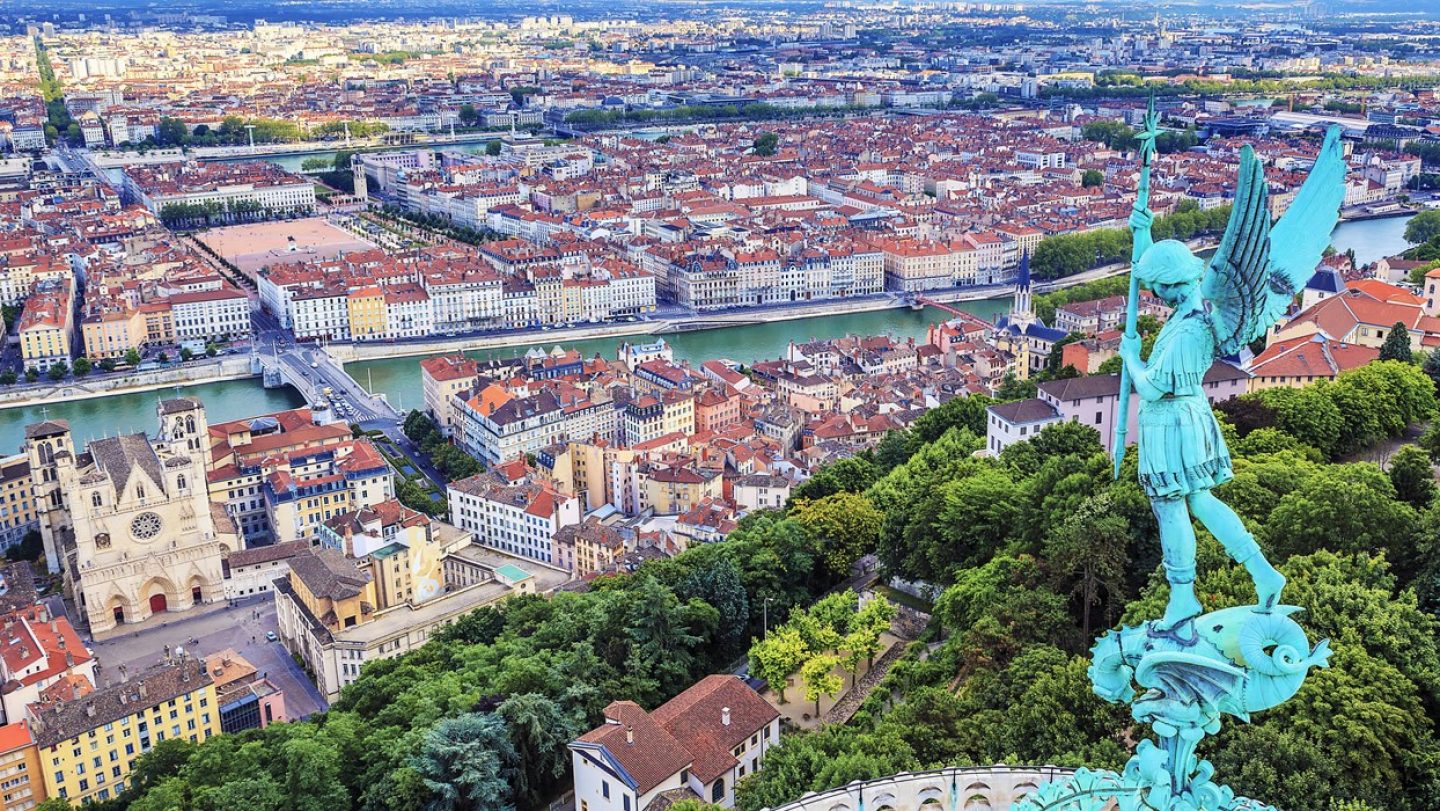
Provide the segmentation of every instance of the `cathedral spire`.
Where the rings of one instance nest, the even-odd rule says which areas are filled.
[[[1035,320],[1032,303],[1030,259],[1028,250],[1023,252],[1016,281],[1010,322],[1023,326],[1027,326]]]

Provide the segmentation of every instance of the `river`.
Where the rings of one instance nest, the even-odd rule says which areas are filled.
[[[664,336],[671,345],[676,359],[696,364],[709,359],[724,358],[743,363],[780,357],[788,342],[841,337],[848,334],[868,335],[889,333],[897,337],[923,337],[929,325],[950,318],[944,311],[928,308],[918,313],[904,308],[837,315],[673,334]],[[392,404],[403,409],[420,407],[421,380],[417,357],[354,362],[345,366],[350,375],[371,390],[384,393]],[[590,340],[568,344],[589,358],[597,354],[613,359],[621,342],[641,343],[653,340],[653,336],[632,336],[628,338]],[[1009,298],[959,303],[956,307],[988,320],[1008,309]],[[524,353],[529,347],[510,347],[487,352],[482,349],[468,353],[476,357],[508,357]],[[540,348],[550,350],[554,343],[536,343]]]
[[[847,314],[669,335],[677,359],[695,362],[713,358],[727,358],[740,362],[779,357],[788,341],[838,337],[847,334],[892,334],[898,337],[921,337],[929,324],[947,318],[944,312],[928,309],[922,312],[891,310]],[[24,425],[49,417],[68,419],[80,442],[106,434],[155,429],[154,409],[157,398],[173,395],[174,388],[163,391],[112,395],[100,398],[53,403],[43,406],[32,406],[0,409],[0,454],[14,451],[23,441]],[[288,389],[264,390],[256,379],[198,385],[183,389],[183,394],[199,397],[206,405],[209,419],[214,422],[267,413],[303,404],[298,394]],[[351,363],[346,368],[359,382],[385,394],[398,406],[411,409],[421,404],[418,357]],[[1338,251],[1353,248],[1363,264],[1406,249],[1403,237],[1405,217],[1342,223],[1332,237]],[[988,320],[1008,308],[1008,299],[961,303],[958,307]],[[573,344],[585,354],[613,357],[620,340],[605,339]],[[521,347],[494,351],[501,356],[525,351]],[[548,350],[553,343],[536,344]],[[471,354],[485,357],[483,349]]]
[[[1366,265],[1408,249],[1411,245],[1404,239],[1404,230],[1413,215],[1369,220],[1349,221],[1340,224],[1332,234],[1332,246],[1339,252],[1353,249],[1358,265]]]

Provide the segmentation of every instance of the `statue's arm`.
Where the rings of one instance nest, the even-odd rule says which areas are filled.
[[[1127,338],[1122,338],[1120,354],[1133,387],[1142,400],[1149,401],[1157,400],[1164,396],[1167,392],[1154,384],[1150,378],[1148,365],[1140,358],[1140,341],[1137,336],[1134,340]]]

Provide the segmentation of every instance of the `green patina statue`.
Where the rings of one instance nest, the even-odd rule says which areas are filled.
[[[1152,103],[1141,133],[1142,175],[1130,224],[1135,236],[1126,332],[1121,342],[1123,414],[1128,414],[1131,393],[1138,396],[1138,476],[1157,518],[1170,595],[1164,617],[1106,633],[1094,646],[1089,674],[1096,694],[1111,702],[1130,702],[1134,719],[1151,725],[1159,741],[1141,741],[1122,774],[1081,769],[1071,780],[1046,785],[1019,805],[1027,811],[1097,811],[1112,805],[1122,811],[1236,811],[1269,808],[1213,781],[1213,767],[1195,752],[1203,736],[1217,732],[1224,713],[1243,720],[1293,697],[1311,667],[1325,667],[1330,653],[1326,641],[1311,648],[1302,629],[1289,616],[1300,609],[1279,604],[1285,578],[1268,562],[1240,518],[1211,491],[1232,478],[1230,457],[1203,389],[1203,378],[1216,358],[1235,354],[1267,331],[1288,308],[1321,259],[1343,202],[1345,165],[1338,128],[1332,128],[1303,187],[1280,220],[1272,226],[1268,190],[1260,162],[1246,146],[1232,212],[1221,246],[1208,266],[1179,241],[1152,243],[1149,178],[1158,123]],[[1196,543],[1193,520],[1199,520],[1253,579],[1257,603],[1204,613],[1194,588]],[[1145,360],[1136,330],[1138,293],[1142,284],[1174,309]],[[1123,462],[1128,425],[1122,418],[1116,428],[1116,473]]]

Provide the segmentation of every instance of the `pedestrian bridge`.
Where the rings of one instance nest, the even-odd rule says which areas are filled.
[[[1051,766],[1019,767],[997,765],[989,767],[954,767],[923,772],[909,772],[869,781],[855,781],[846,786],[819,793],[811,793],[793,802],[767,811],[1006,811],[1040,786],[1070,776],[1075,770]]]

